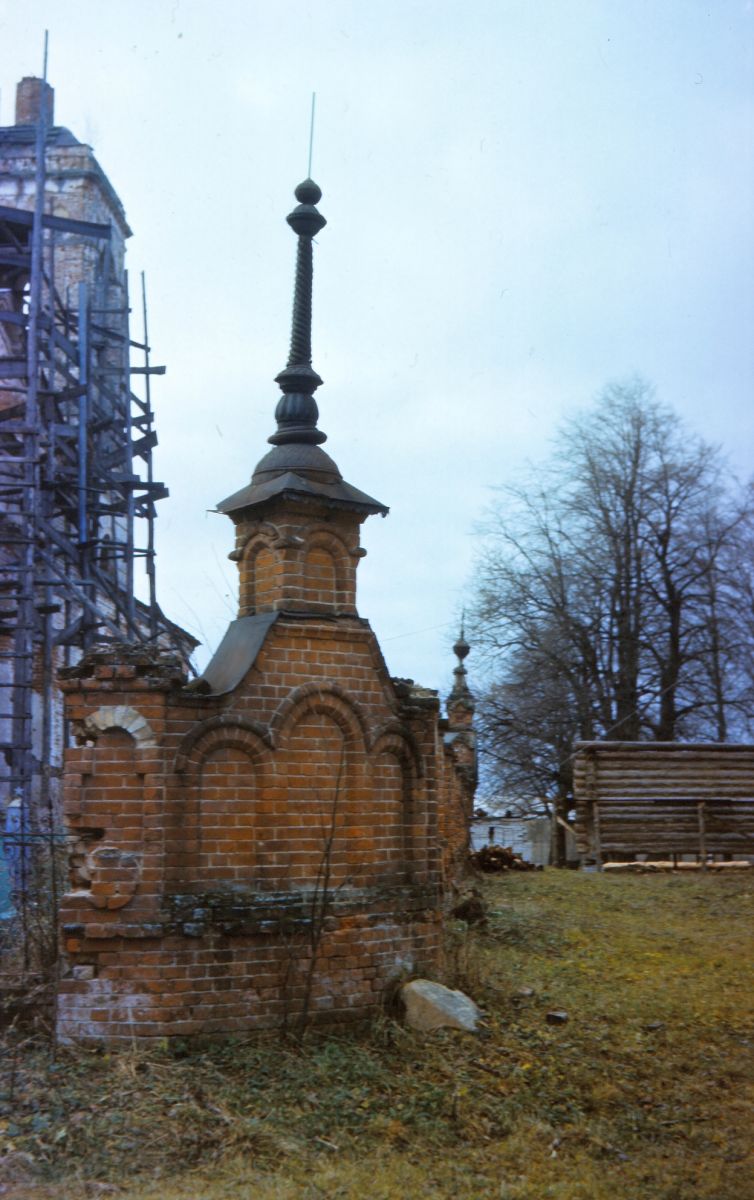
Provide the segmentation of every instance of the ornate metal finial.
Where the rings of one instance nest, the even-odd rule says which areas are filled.
[[[462,615],[459,637],[453,647],[453,651],[459,660],[459,664],[464,671],[463,664],[464,660],[470,652],[470,646],[465,637],[465,610]]]
[[[465,623],[465,613],[462,617],[460,634],[452,649],[458,660],[458,664],[454,669],[454,682],[449,702],[457,703],[461,701],[469,707],[472,703],[472,696],[466,680],[467,672],[463,662],[470,652],[470,646],[465,637],[464,627]]]
[[[295,195],[299,203],[286,219],[298,237],[298,242],[290,351],[286,367],[275,378],[283,393],[275,412],[278,429],[268,440],[273,446],[291,442],[318,444],[326,441],[326,434],[317,428],[318,410],[313,394],[323,381],[311,364],[311,339],[313,260],[312,239],[327,223],[316,207],[322,194],[318,185],[308,178],[296,188]]]

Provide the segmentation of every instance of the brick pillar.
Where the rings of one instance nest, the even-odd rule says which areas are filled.
[[[359,544],[359,529],[363,516],[347,513],[335,514],[289,503],[282,510],[269,512],[263,520],[253,511],[243,511],[234,517],[236,525],[236,548],[232,555],[239,567],[239,616],[282,610],[356,615],[356,571],[359,560],[366,554]]]
[[[46,106],[45,115],[49,126],[53,124],[54,114],[54,89],[43,80],[35,77],[25,77],[18,83],[16,91],[15,125],[22,125],[36,124],[40,116],[42,103]]]

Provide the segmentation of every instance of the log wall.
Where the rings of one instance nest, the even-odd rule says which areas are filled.
[[[610,858],[645,854],[653,858],[667,858],[673,855],[730,855],[736,858],[754,854],[754,745],[611,742],[578,742],[574,766],[577,846],[581,856],[601,864]]]

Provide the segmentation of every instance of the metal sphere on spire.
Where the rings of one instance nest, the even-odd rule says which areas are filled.
[[[470,652],[470,646],[464,637],[463,625],[458,639],[453,646],[453,650],[456,656],[459,660],[461,665]]]

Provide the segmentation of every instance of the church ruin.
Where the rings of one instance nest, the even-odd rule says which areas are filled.
[[[141,644],[95,645],[60,673],[66,713],[75,741],[65,754],[64,819],[70,850],[70,886],[60,905],[63,961],[58,1000],[58,1036],[64,1041],[111,1041],[236,1033],[318,1019],[359,1018],[374,1013],[390,981],[440,969],[443,892],[465,850],[475,779],[474,711],[463,662],[469,647],[459,638],[455,682],[444,719],[436,692],[390,676],[375,636],[356,606],[356,571],[362,555],[359,528],[368,516],[388,513],[385,505],[346,482],[325,450],[314,393],[321,382],[311,356],[312,238],[325,225],[318,186],[308,179],[296,189],[297,205],[287,219],[298,241],[290,357],[280,375],[275,432],[249,483],[216,506],[234,523],[240,607],[211,663],[189,684],[179,655]]]
[[[0,820],[6,854],[0,857],[0,947],[7,978],[7,943],[21,944],[25,969],[46,969],[55,952],[54,919],[62,841],[60,798],[63,751],[70,738],[58,685],[58,671],[73,664],[90,646],[106,642],[170,648],[185,662],[197,641],[163,616],[156,599],[154,528],[157,503],[168,491],[153,475],[152,452],[156,442],[150,384],[165,369],[152,365],[146,330],[146,299],[142,288],[144,333],[133,334],[125,249],[130,231],[121,202],[90,148],[54,120],[54,90],[42,79],[27,77],[17,85],[15,124],[0,128]],[[136,596],[140,568],[144,569],[143,601]]]

